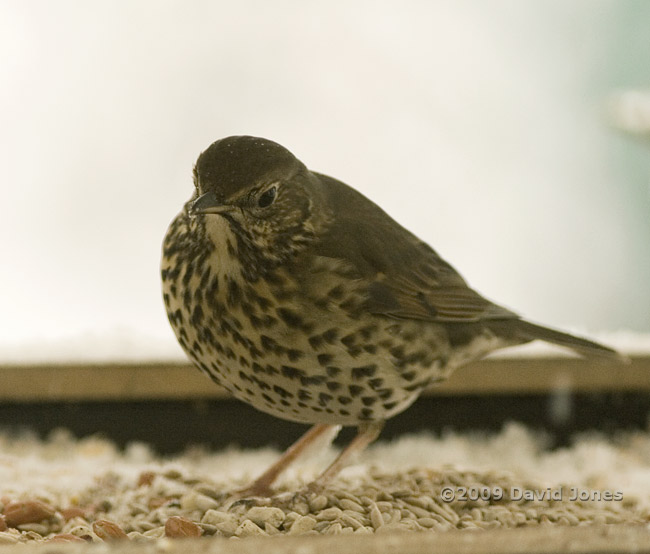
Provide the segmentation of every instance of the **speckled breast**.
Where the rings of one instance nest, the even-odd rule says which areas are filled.
[[[296,262],[303,265],[276,268],[253,281],[246,280],[228,224],[220,217],[209,224],[221,226],[218,233],[212,228],[210,236],[220,237],[215,241],[205,241],[205,228],[180,214],[170,227],[164,242],[162,268],[163,294],[168,318],[183,349],[199,369],[238,398],[271,415],[299,422],[356,425],[364,421],[386,419],[408,407],[426,385],[445,376],[440,364],[445,343],[436,327],[413,321],[398,321],[363,312],[363,295],[346,273],[347,269],[330,259],[316,258]]]

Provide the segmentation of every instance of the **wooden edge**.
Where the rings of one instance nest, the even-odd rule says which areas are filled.
[[[16,365],[0,367],[0,402],[166,400],[228,398],[229,394],[187,363],[124,364]],[[541,394],[555,392],[580,392],[619,391],[650,392],[650,356],[634,357],[629,365],[575,358],[511,358],[482,360],[459,369],[446,381],[430,388],[425,394],[438,395]]]
[[[328,554],[334,552],[338,554],[435,554],[439,553],[462,554],[556,554],[570,552],[576,554],[591,554],[607,552],[613,554],[650,553],[650,531],[642,526],[611,525],[607,526],[565,527],[536,527],[504,530],[429,532],[398,532],[361,535],[255,538],[236,540],[213,538],[174,540],[165,539],[149,543],[114,542],[100,550],[118,554],[248,554]],[[31,545],[23,544],[3,549],[2,552],[65,554],[97,552],[97,545],[49,543]]]

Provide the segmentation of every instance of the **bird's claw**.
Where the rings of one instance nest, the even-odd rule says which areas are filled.
[[[272,499],[268,497],[252,496],[239,497],[235,495],[230,497],[226,502],[225,506],[226,510],[236,509],[237,508],[242,507],[248,510],[253,507],[268,506],[272,505]]]
[[[248,509],[252,507],[261,506],[267,506],[271,505],[271,500],[274,493],[269,487],[250,486],[242,489],[235,490],[229,495],[224,504],[224,508],[228,510],[242,506]]]

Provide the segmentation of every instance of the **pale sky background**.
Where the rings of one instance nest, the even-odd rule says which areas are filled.
[[[650,331],[650,145],[611,129],[605,107],[613,94],[625,89],[650,87],[650,3],[641,0],[419,1],[160,1],[4,0],[0,5],[0,153],[2,264],[0,275],[0,360],[15,357],[6,353],[30,344],[27,355],[76,337],[118,359],[130,349],[162,356],[180,354],[163,311],[158,272],[161,240],[169,222],[192,192],[191,169],[197,155],[216,139],[233,134],[255,134],[282,143],[311,168],[335,176],[362,191],[440,252],[484,295],[538,322],[589,332],[620,330]]]

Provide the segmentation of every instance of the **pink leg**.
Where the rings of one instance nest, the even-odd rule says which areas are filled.
[[[376,421],[363,426],[359,426],[359,432],[346,448],[345,448],[326,470],[308,486],[309,490],[313,492],[319,492],[347,465],[357,456],[370,444],[377,439],[384,425],[384,421]]]
[[[281,457],[249,486],[243,489],[236,491],[236,497],[243,498],[249,496],[260,496],[267,497],[272,496],[272,484],[283,471],[309,448],[321,439],[325,442],[331,443],[340,429],[340,425],[318,424],[313,426],[283,453]]]

